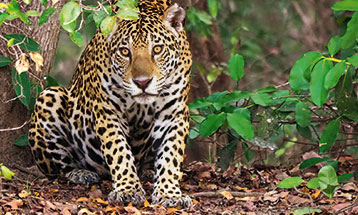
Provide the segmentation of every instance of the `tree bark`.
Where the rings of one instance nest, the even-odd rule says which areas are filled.
[[[33,164],[29,147],[18,147],[13,145],[13,142],[20,136],[24,134],[28,131],[28,126],[25,126],[20,129],[12,129],[20,126],[29,120],[30,116],[25,106],[18,100],[11,101],[11,99],[16,97],[13,84],[11,78],[11,69],[13,65],[0,68],[0,116],[0,129],[10,129],[5,131],[0,131],[0,162],[10,167],[14,164],[21,166],[28,166]],[[33,0],[31,4],[27,5],[19,1],[20,6],[22,13],[31,10],[35,10],[41,13],[48,7],[54,6],[58,8],[55,14],[49,18],[48,22],[41,26],[38,26],[38,17],[30,17],[31,25],[29,26],[18,19],[10,21],[5,21],[0,27],[0,35],[9,34],[23,34],[35,40],[40,46],[41,50],[40,54],[44,57],[44,64],[41,71],[34,70],[34,65],[31,65],[28,75],[34,81],[43,81],[44,74],[48,74],[54,63],[60,28],[58,17],[61,8],[66,0],[60,0],[53,6],[49,0],[47,7],[42,6],[39,0]],[[0,55],[10,57],[15,62],[22,52],[19,49],[15,48],[8,48],[6,38],[0,37]],[[10,2],[5,0],[4,3]],[[26,49],[22,51],[26,53]]]

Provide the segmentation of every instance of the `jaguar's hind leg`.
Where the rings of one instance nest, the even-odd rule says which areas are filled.
[[[62,175],[68,178],[70,182],[79,183],[95,183],[99,181],[99,177],[97,173],[83,169],[81,165],[81,155],[77,152],[75,150],[72,144],[73,141],[69,131],[70,126],[67,119],[68,103],[67,90],[60,87],[53,87],[47,89],[41,93],[35,105],[34,113],[32,117],[29,133],[29,140],[32,152],[38,167],[45,175],[50,176]]]

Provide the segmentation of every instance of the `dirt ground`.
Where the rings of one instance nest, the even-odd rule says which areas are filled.
[[[297,167],[289,170],[262,165],[257,165],[251,168],[237,167],[232,166],[226,171],[222,173],[212,164],[194,162],[184,167],[184,177],[181,184],[183,192],[191,196],[193,200],[193,206],[189,209],[184,211],[179,208],[165,208],[159,205],[151,205],[150,194],[152,190],[153,184],[149,182],[143,182],[148,198],[144,205],[137,207],[131,205],[125,206],[112,205],[108,203],[107,196],[111,189],[110,181],[103,181],[99,184],[88,186],[69,184],[63,179],[47,179],[40,174],[35,166],[30,168],[15,167],[16,177],[11,180],[0,179],[0,214],[50,214],[68,215],[73,214],[183,214],[243,214],[247,215],[262,214],[289,214],[299,208],[309,207],[323,211],[317,214],[358,214],[358,193],[357,183],[352,181],[346,183],[339,187],[333,199],[329,199],[317,189],[311,190],[302,185],[296,189],[281,189],[276,187],[277,183],[288,176],[304,176],[305,182],[316,175],[319,168],[311,168],[302,173]],[[357,165],[357,161],[353,160],[344,163],[340,169],[351,170],[353,165]]]

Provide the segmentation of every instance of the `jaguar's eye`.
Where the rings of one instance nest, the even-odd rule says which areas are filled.
[[[153,47],[153,54],[156,55],[160,54],[163,50],[163,46],[161,45],[157,45]]]
[[[119,50],[121,55],[125,57],[129,57],[130,55],[130,50],[127,48],[120,48]]]

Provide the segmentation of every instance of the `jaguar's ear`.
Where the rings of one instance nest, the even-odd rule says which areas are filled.
[[[177,36],[178,36],[179,32],[183,30],[183,23],[186,14],[184,9],[179,6],[176,3],[170,7],[165,11],[164,15],[163,20],[166,26]]]

